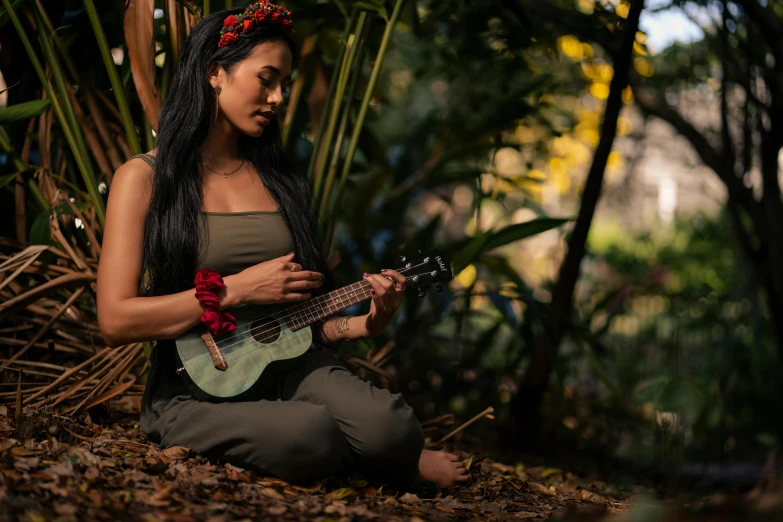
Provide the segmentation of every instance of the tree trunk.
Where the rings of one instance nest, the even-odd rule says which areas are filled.
[[[552,296],[551,311],[543,332],[536,335],[530,363],[518,387],[518,391],[513,402],[509,428],[505,432],[513,445],[529,447],[536,444],[539,438],[541,422],[541,405],[550,377],[559,346],[565,334],[565,325],[572,313],[574,291],[580,272],[580,267],[585,251],[587,237],[601,192],[606,165],[616,134],[618,116],[622,108],[622,92],[627,87],[632,61],[633,48],[644,0],[631,0],[631,6],[621,33],[620,47],[615,60],[613,76],[603,118],[600,141],[595,152],[582,195],[579,214],[568,242],[567,253],[561,265]]]

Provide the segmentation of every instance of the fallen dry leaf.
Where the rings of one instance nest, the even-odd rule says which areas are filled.
[[[272,488],[267,487],[260,490],[261,494],[267,497],[272,498],[278,500],[285,500],[284,495]]]

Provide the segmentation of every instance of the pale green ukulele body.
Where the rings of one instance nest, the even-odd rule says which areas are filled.
[[[292,331],[284,317],[277,317],[282,308],[274,305],[245,305],[229,310],[237,319],[238,326],[236,330],[211,337],[221,353],[215,358],[203,336],[208,334],[205,327],[200,324],[176,339],[177,356],[176,360],[178,372],[188,384],[191,392],[195,398],[214,402],[243,400],[251,396],[253,388],[266,368],[274,361],[292,359],[306,353],[312,342],[312,331],[309,325]],[[223,358],[225,368],[221,369]]]

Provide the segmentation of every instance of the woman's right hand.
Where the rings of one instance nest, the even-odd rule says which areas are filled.
[[[228,291],[234,291],[238,302],[233,304],[275,304],[308,300],[312,294],[306,290],[320,287],[323,283],[324,275],[318,272],[303,270],[300,264],[293,262],[294,251],[283,256],[254,265],[236,274],[227,277],[226,285]],[[291,271],[292,266],[296,266],[296,271]]]

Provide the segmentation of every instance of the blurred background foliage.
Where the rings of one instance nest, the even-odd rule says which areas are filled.
[[[779,447],[783,424],[779,403],[783,314],[782,239],[776,227],[781,209],[777,177],[783,113],[783,51],[775,33],[783,22],[779,3],[756,1],[646,1],[642,18],[676,13],[699,31],[693,40],[650,49],[646,32],[629,20],[637,3],[615,0],[422,0],[294,1],[285,3],[292,12],[304,57],[286,106],[286,146],[297,166],[311,177],[318,196],[323,237],[339,282],[350,284],[363,272],[399,266],[398,256],[439,250],[450,254],[456,278],[441,292],[411,293],[391,326],[378,338],[340,347],[341,356],[363,377],[403,393],[423,419],[453,415],[464,420],[493,405],[497,418],[476,426],[484,441],[525,449],[578,448],[663,471],[687,462],[761,461]],[[103,352],[95,318],[94,285],[105,201],[113,171],[133,153],[154,148],[156,117],[184,37],[202,15],[233,4],[218,0],[2,0],[0,11],[0,71],[7,87],[0,96],[0,278],[0,316],[4,357],[2,397],[12,402],[22,368],[30,381],[23,404],[67,403],[72,412],[125,398],[137,408],[147,362],[141,346]],[[584,256],[566,259],[574,218],[592,205]],[[596,160],[614,85],[620,106],[605,161]],[[613,83],[626,27],[632,27],[626,79]],[[519,404],[532,378],[541,393],[533,413]],[[551,303],[568,272],[578,277],[560,308]],[[120,372],[94,368],[96,352],[123,361]],[[36,372],[24,360],[57,365],[68,374]],[[599,173],[598,194],[589,202],[584,189],[592,174]],[[346,312],[365,313],[367,302]]]

